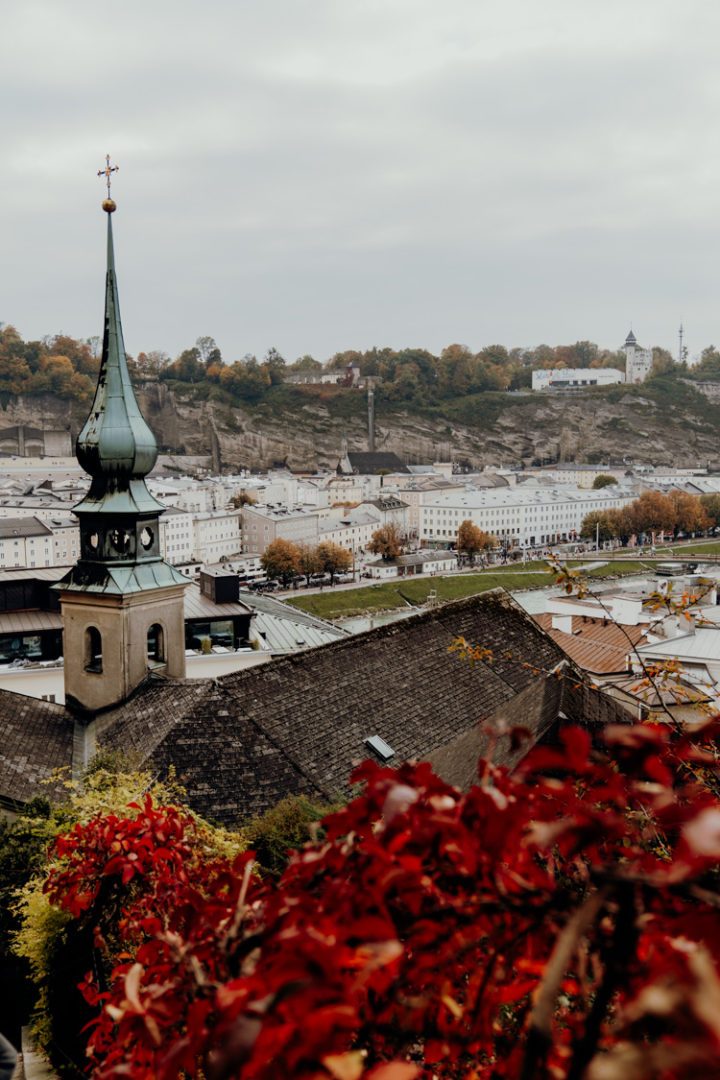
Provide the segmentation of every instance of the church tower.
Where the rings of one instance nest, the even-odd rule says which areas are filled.
[[[144,480],[157,460],[157,444],[140,411],[129,376],[121,325],[114,261],[112,215],[117,206],[109,196],[111,166],[107,162],[108,197],[102,204],[107,216],[107,265],[102,358],[93,406],[75,445],[78,461],[91,478],[89,493],[74,509],[80,525],[80,559],[58,586],[63,621],[65,694],[68,704],[92,712],[122,703],[151,670],[174,677],[185,676],[184,601],[185,579],[160,557],[158,520],[163,507],[150,493]]]

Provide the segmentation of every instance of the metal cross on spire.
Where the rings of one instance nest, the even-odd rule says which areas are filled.
[[[105,168],[98,171],[98,176],[103,176],[106,178],[108,198],[109,200],[111,197],[111,177],[113,173],[119,170],[119,166],[110,164],[110,156],[109,153],[106,157],[106,164]]]

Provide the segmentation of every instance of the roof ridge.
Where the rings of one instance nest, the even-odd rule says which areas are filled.
[[[296,771],[313,785],[315,789],[331,802],[335,797],[313,773],[301,764],[292,751],[288,750],[280,740],[274,735],[258,720],[246,712],[242,707],[242,700],[239,694],[233,693],[232,687],[224,685],[218,679],[213,681],[219,690],[227,695],[234,703],[239,704],[244,719],[260,732],[266,740],[288,760]]]

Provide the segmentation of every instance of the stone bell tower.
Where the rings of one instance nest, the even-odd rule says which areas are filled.
[[[150,493],[144,480],[157,460],[157,444],[140,411],[129,376],[121,325],[114,261],[112,215],[117,206],[109,196],[111,166],[107,162],[108,197],[102,204],[107,216],[107,262],[104,335],[100,370],[93,406],[75,445],[78,461],[91,478],[89,493],[74,509],[80,525],[80,559],[58,586],[63,621],[65,694],[68,704],[90,712],[121,704],[152,670],[178,678],[185,676],[184,615],[183,595],[187,581],[160,557],[158,520],[163,507]]]

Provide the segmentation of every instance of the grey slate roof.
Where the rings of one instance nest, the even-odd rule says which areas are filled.
[[[210,684],[173,684],[138,695],[113,715],[105,717],[98,741],[112,749],[131,748],[160,772],[174,764],[195,808],[208,817],[230,823],[262,812],[285,794],[304,792],[329,799],[345,792],[352,763],[369,755],[363,741],[371,735],[379,735],[396,750],[396,763],[411,757],[424,758],[444,749],[526,689],[541,692],[541,682],[516,660],[503,659],[506,650],[539,668],[550,669],[563,662],[564,654],[505,593],[495,591],[441,607],[342,641],[218,679]],[[496,650],[496,660],[471,667],[447,651],[458,635]]]
[[[627,717],[618,703],[586,688],[558,646],[502,590],[495,590],[263,665],[208,681],[150,679],[121,706],[98,716],[93,723],[98,748],[119,749],[161,776],[172,765],[186,789],[191,806],[208,818],[232,825],[266,810],[287,794],[303,793],[325,800],[347,793],[352,764],[369,756],[365,739],[378,735],[395,749],[394,764],[409,758],[431,758],[448,781],[464,785],[472,779],[475,763],[488,738],[488,719],[529,725],[535,742],[557,724],[560,713],[595,723]],[[0,795],[23,801],[36,794],[38,781],[72,760],[72,717],[60,707],[0,690]],[[457,635],[493,650],[494,660],[470,666],[447,651]],[[572,679],[540,678],[534,671],[554,671],[565,664]],[[502,759],[512,764],[508,739],[503,739]]]
[[[394,452],[373,451],[358,452],[352,451],[347,454],[353,473],[364,475],[373,475],[380,472],[407,473],[409,469]]]
[[[63,706],[7,691],[0,691],[0,805],[23,804],[37,796],[58,797],[62,791],[61,783],[55,780],[47,784],[55,770],[66,768],[69,772],[72,760],[74,722]]]

